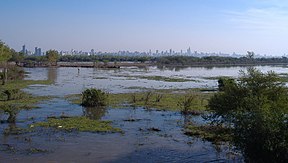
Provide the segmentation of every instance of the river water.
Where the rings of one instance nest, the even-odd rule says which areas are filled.
[[[18,135],[0,135],[0,162],[116,162],[243,162],[241,154],[233,152],[227,144],[215,145],[209,142],[203,141],[197,138],[184,135],[183,127],[187,121],[193,121],[202,123],[202,118],[198,116],[184,117],[178,112],[147,110],[143,108],[126,108],[108,108],[102,111],[92,112],[88,111],[93,118],[104,120],[111,120],[114,126],[122,129],[125,133],[100,133],[78,132],[66,132],[49,129],[38,128],[34,131]],[[18,115],[16,124],[9,124],[5,123],[1,124],[0,129],[1,133],[14,127],[27,128],[28,125],[33,123],[46,120],[48,116],[59,116],[63,114],[70,116],[77,116],[87,114],[87,110],[78,105],[72,104],[63,97],[67,95],[81,93],[84,89],[94,87],[113,93],[143,91],[151,89],[176,89],[199,88],[217,88],[217,80],[212,77],[224,76],[237,77],[240,70],[245,70],[245,67],[223,67],[207,68],[201,67],[185,68],[181,69],[177,68],[165,68],[149,67],[145,68],[127,67],[114,70],[110,69],[76,68],[30,68],[24,69],[29,73],[26,79],[41,80],[50,80],[54,83],[50,85],[33,85],[24,90],[28,92],[37,95],[47,95],[55,97],[50,100],[41,102],[36,110],[22,111]],[[272,70],[279,74],[283,74],[287,72],[287,67],[275,66],[262,66],[257,68],[266,72]],[[149,77],[158,76],[190,80],[185,82],[174,82],[160,81],[144,78],[142,76]],[[5,115],[1,115],[0,119],[6,119]],[[32,152],[34,148],[41,151]],[[127,121],[132,119],[136,121]]]

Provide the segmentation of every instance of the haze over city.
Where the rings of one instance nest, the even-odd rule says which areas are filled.
[[[237,1],[225,0],[143,0],[82,0],[51,0],[47,1],[31,0],[1,0],[0,13],[1,22],[0,31],[0,39],[19,52],[24,44],[27,48],[32,50],[36,47],[41,47],[43,51],[51,49],[64,50],[76,49],[86,51],[93,49],[96,51],[113,52],[122,50],[137,51],[163,51],[171,49],[176,51],[185,50],[190,46],[192,51],[196,51],[212,53],[215,52],[244,54],[248,51],[253,51],[257,54],[268,55],[281,56],[288,53],[288,47],[286,44],[288,41],[288,1],[274,0],[241,0]]]

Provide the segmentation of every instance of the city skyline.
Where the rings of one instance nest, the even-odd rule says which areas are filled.
[[[288,40],[288,2],[277,0],[243,0],[239,1],[219,0],[194,1],[184,0],[159,0],[155,1],[149,0],[141,0],[137,1],[129,0],[122,1],[112,0],[98,0],[94,1],[90,0],[79,1],[75,0],[57,0],[46,1],[28,0],[24,1],[18,0],[5,0],[1,2],[0,18],[3,19],[0,28],[0,39],[6,43],[17,51],[21,51],[22,45],[27,45],[27,49],[32,49],[35,47],[41,47],[43,52],[50,49],[68,50],[73,49],[81,49],[86,52],[91,50],[107,52],[128,51],[137,51],[146,52],[151,51],[165,51],[171,49],[179,52],[185,50],[189,47],[195,51],[211,53],[246,54],[247,51],[253,51],[257,54],[268,55],[281,56],[288,53],[288,47],[285,45]]]

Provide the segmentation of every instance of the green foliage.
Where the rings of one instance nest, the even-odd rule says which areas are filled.
[[[7,89],[9,90],[5,90],[2,92],[1,90],[0,100],[7,101],[11,100],[15,100],[22,99],[25,95],[26,94],[18,89]]]
[[[178,102],[184,98],[188,94],[195,96],[196,96],[195,100],[193,103],[193,111],[198,111],[200,112],[206,109],[205,107],[208,103],[208,98],[209,100],[212,94],[210,93],[202,93],[200,92],[193,88],[194,92],[191,92],[191,90],[161,90],[153,91],[151,95],[150,92],[148,96],[148,101],[146,101],[148,92],[127,93],[109,94],[107,101],[109,102],[109,106],[117,108],[125,106],[129,106],[129,105],[142,107],[145,106],[149,108],[168,110],[181,111],[182,107],[179,107]],[[66,98],[75,104],[81,104],[82,102],[80,93],[79,95],[72,95],[66,96]],[[182,92],[184,91],[185,93]]]
[[[191,123],[185,129],[185,134],[191,136],[195,136],[205,140],[210,141],[214,143],[218,143],[222,142],[231,141],[232,137],[231,129],[220,125],[203,125],[199,126],[195,124]]]
[[[106,93],[102,91],[97,89],[91,88],[92,89],[87,89],[83,92],[82,93],[82,105],[88,107],[92,107],[105,106],[107,101],[107,95]]]
[[[50,64],[51,65],[57,65],[57,60],[58,62],[59,55],[58,51],[54,50],[50,50],[46,52],[46,56],[48,60],[48,61]]]
[[[25,56],[24,56],[23,52],[14,52],[13,51],[12,56],[9,61],[15,61],[18,66],[19,64],[19,63],[24,61]]]
[[[242,150],[248,161],[257,162],[284,162],[288,160],[288,99],[287,97],[288,91],[279,77],[273,72],[269,72],[266,74],[262,73],[256,69],[250,68],[247,73],[242,72],[239,81],[228,82],[230,84],[224,84],[223,91],[216,94],[210,99],[208,106],[213,113],[207,118],[216,123],[223,123],[229,126],[233,129],[234,140],[235,146]]]
[[[24,78],[25,74],[24,70],[22,68],[15,66],[8,66],[7,69],[7,73],[5,74],[4,72],[0,72],[0,79],[2,79],[2,81],[5,77],[5,75],[7,75],[6,79],[11,81],[12,80],[20,80]]]
[[[236,84],[234,83],[235,81],[233,79],[225,77],[220,77],[222,78],[218,79],[218,87],[219,91],[224,91],[225,88],[227,88],[229,87],[225,85]]]
[[[7,62],[12,56],[12,50],[6,45],[5,44],[5,43],[0,40],[0,62]]]

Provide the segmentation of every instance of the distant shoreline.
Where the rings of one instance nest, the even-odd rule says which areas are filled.
[[[28,65],[25,65],[25,63],[23,63],[17,66],[24,67],[29,67],[31,68],[36,67],[34,68],[41,67],[68,67],[97,68],[115,68],[115,69],[123,67],[146,67],[150,66],[167,67],[225,67],[244,66],[274,66],[281,65],[285,66],[286,64],[288,67],[288,63],[268,63],[270,62],[264,63],[214,63],[195,63],[187,65],[177,64],[160,64],[153,62],[144,62],[146,63],[138,62],[119,62],[115,63],[111,62],[106,63],[102,62],[95,63],[91,62],[58,62],[57,65],[49,66],[48,64],[40,63],[36,63]]]

